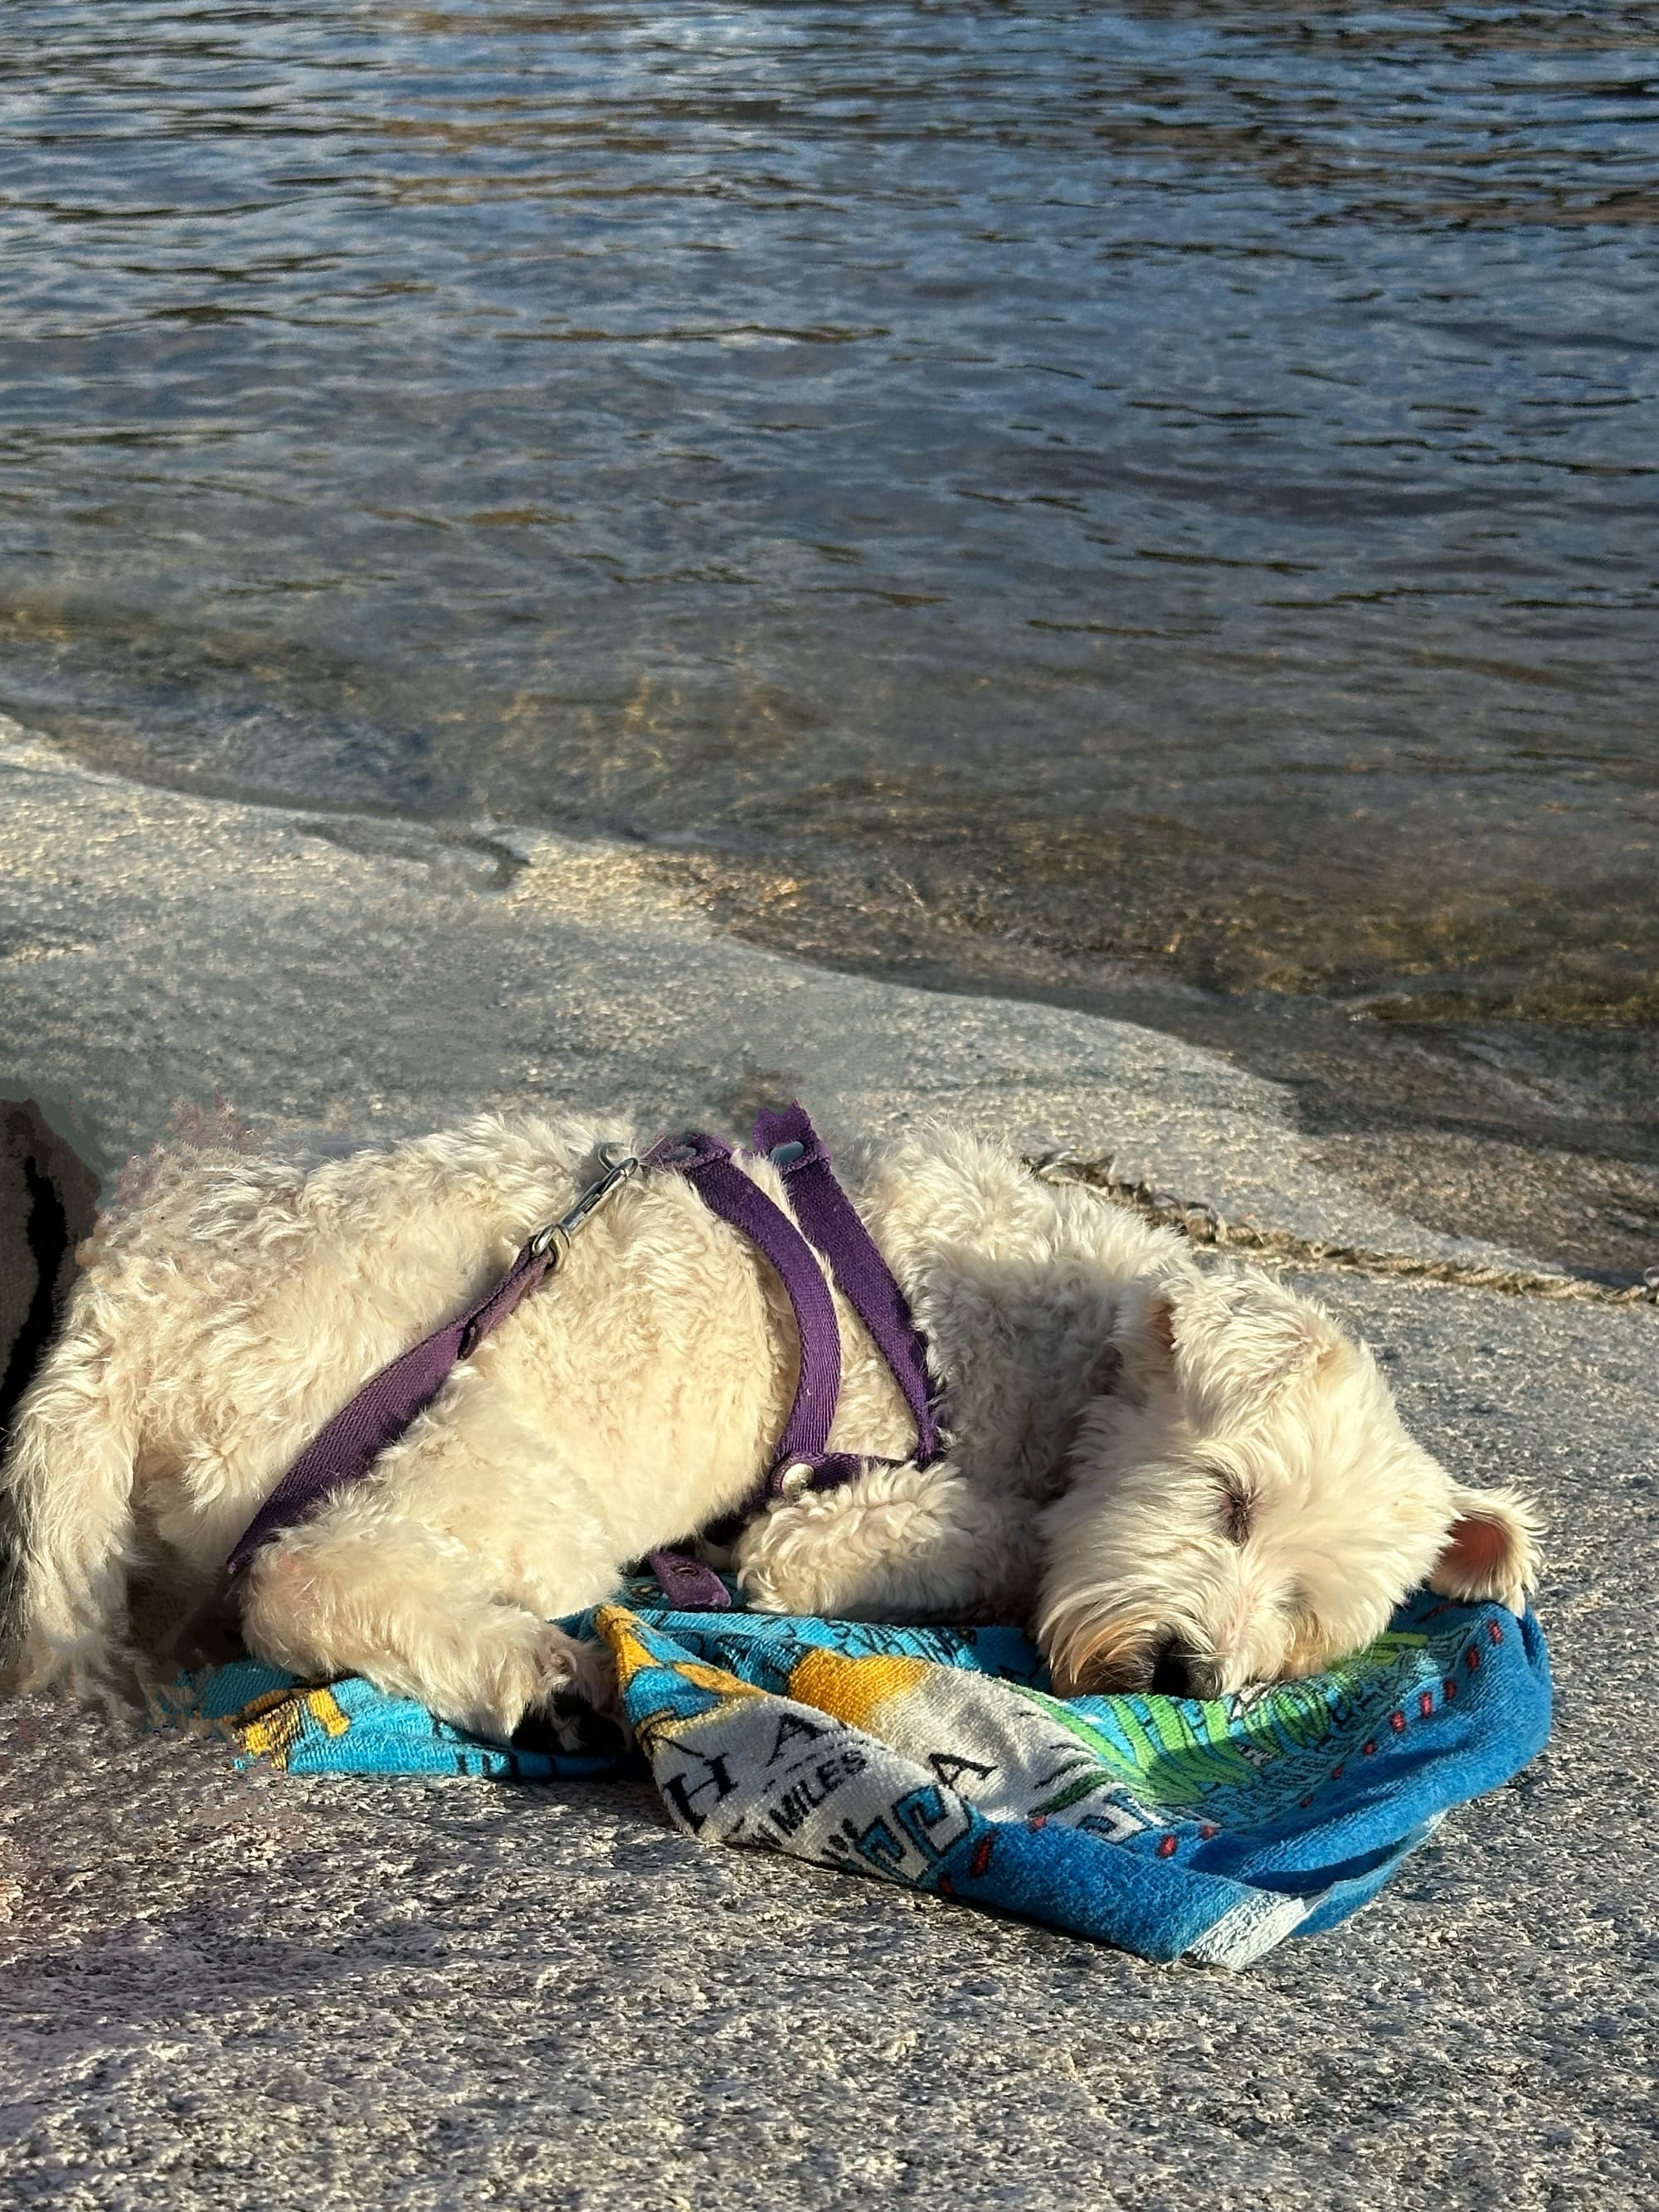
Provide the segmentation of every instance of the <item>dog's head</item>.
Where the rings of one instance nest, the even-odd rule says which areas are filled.
[[[1067,1491],[1048,1515],[1048,1561],[1036,1631],[1062,1694],[1153,1690],[1218,1697],[1257,1681],[1312,1674],[1375,1639],[1405,1594],[1422,1582],[1465,1601],[1493,1598],[1518,1611],[1536,1574],[1531,1515],[1513,1493],[1465,1490],[1406,1434],[1374,1358],[1316,1307],[1257,1273],[1189,1271],[1137,1289],[1118,1338],[1122,1365],[1118,1389],[1087,1409],[1073,1452]]]

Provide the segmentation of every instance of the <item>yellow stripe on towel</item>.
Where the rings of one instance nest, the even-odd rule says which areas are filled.
[[[850,1657],[829,1649],[813,1650],[792,1670],[788,1693],[798,1701],[826,1711],[857,1728],[871,1729],[875,1711],[896,1698],[910,1692],[933,1671],[932,1662],[896,1654]]]

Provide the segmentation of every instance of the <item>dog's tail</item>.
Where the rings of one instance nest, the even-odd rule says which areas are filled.
[[[0,1481],[0,1556],[13,1554],[0,1606],[0,1690],[21,1691],[55,1687],[115,1705],[130,1701],[134,1689],[131,1656],[126,1647],[127,1565],[132,1528],[132,1495],[139,1427],[137,1407],[118,1403],[105,1344],[76,1323],[72,1307],[68,1327],[17,1407]]]

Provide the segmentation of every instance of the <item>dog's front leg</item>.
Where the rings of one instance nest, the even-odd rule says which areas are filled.
[[[599,1646],[580,1643],[533,1611],[497,1597],[484,1563],[458,1540],[410,1520],[335,1510],[289,1531],[258,1553],[246,1571],[241,1599],[242,1636],[256,1655],[309,1679],[360,1673],[388,1693],[413,1698],[447,1720],[491,1741],[507,1741],[528,1712],[547,1706],[561,1692],[574,1691],[597,1704],[607,1702],[611,1688]]]
[[[778,1504],[745,1530],[736,1553],[737,1575],[750,1604],[758,1610],[871,1620],[1024,1619],[1036,1587],[1036,1554],[1030,1502],[981,1491],[946,1461],[923,1469],[912,1463],[872,1468],[849,1485]]]

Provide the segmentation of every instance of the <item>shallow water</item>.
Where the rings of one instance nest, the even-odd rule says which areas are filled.
[[[901,961],[927,977],[1114,1002],[1160,976],[1243,1052],[1285,1006],[1329,1112],[1443,1110],[1382,1028],[1438,1037],[1445,1115],[1572,1123],[1578,1140],[1659,1158],[1650,1050],[1659,1013],[1659,721],[1650,700],[1659,560],[1659,12],[1652,7],[906,6],[97,5],[14,3],[1,18],[0,708],[130,773],[223,791],[621,832],[718,856],[703,873],[740,921],[834,958]],[[1510,1090],[1468,1104],[1495,1055]]]

